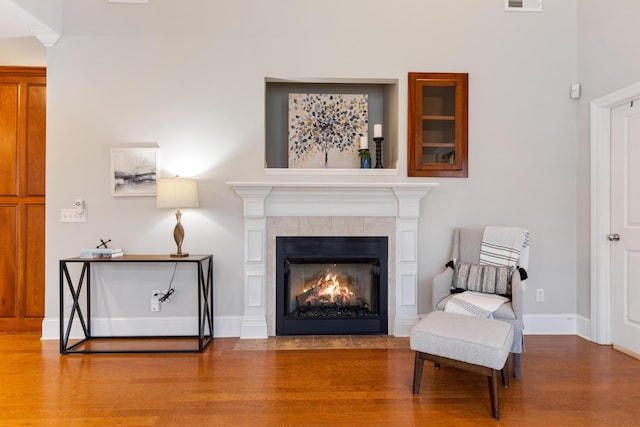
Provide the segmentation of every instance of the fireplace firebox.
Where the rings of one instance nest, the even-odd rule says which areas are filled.
[[[294,236],[290,237],[276,237],[276,335],[335,334],[388,334],[387,298],[388,262],[388,238],[373,236],[342,237],[328,236]]]

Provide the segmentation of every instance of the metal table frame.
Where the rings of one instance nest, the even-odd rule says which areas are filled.
[[[99,353],[196,353],[201,352],[213,341],[213,255],[193,255],[186,257],[171,257],[167,255],[126,255],[122,257],[111,259],[86,259],[75,257],[59,261],[60,287],[60,354],[78,353],[82,354]],[[198,335],[176,336],[93,336],[91,329],[91,266],[95,263],[103,263],[114,265],[125,263],[185,263],[196,264],[198,275]],[[163,339],[171,338],[198,339],[198,348],[180,349],[100,350],[93,350],[82,346],[92,339]],[[70,345],[69,342],[71,330],[76,314],[82,327],[84,338]],[[69,288],[73,301],[68,320],[64,314],[64,295],[65,286]],[[75,286],[67,265],[76,263],[83,263],[76,285]],[[83,313],[80,299],[83,286],[86,290],[85,313]]]

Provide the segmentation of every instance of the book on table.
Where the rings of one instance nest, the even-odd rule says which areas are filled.
[[[122,248],[88,248],[86,249],[82,249],[80,253],[80,258],[87,259],[108,259],[120,257],[124,255]]]

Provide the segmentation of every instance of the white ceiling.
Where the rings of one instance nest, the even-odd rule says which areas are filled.
[[[43,24],[23,9],[10,0],[0,0],[0,38],[8,38],[27,37],[34,36],[34,32],[31,30],[38,30]]]

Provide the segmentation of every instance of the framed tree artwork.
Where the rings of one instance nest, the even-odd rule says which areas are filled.
[[[368,94],[332,94],[290,93],[288,99],[288,120],[289,168],[358,168],[360,164],[358,153],[360,137],[366,135],[368,127]]]

